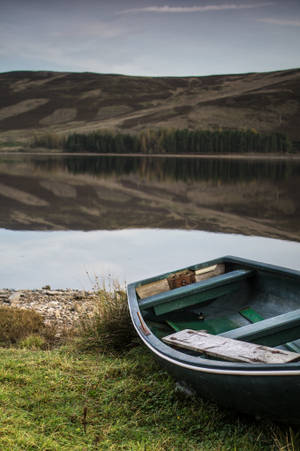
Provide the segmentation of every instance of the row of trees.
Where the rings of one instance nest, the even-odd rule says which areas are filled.
[[[227,130],[211,131],[180,129],[175,130],[171,129],[166,129],[152,130],[148,129],[138,134],[115,133],[107,131],[99,131],[86,134],[76,133],[71,134],[65,138],[61,138],[61,145],[66,151],[73,152],[79,152],[145,154],[181,154],[194,153],[198,154],[215,153],[237,153],[262,152],[266,153],[275,152],[289,152],[292,148],[292,144],[285,134],[280,133],[264,134],[259,133],[254,130]],[[36,142],[35,145],[42,144],[52,147],[50,138],[44,139],[41,136],[41,140]]]
[[[171,130],[167,129],[162,129],[158,130],[147,130],[137,135],[125,134],[106,132],[95,132],[87,134],[73,134],[68,136],[64,144],[64,148],[69,151],[76,152],[81,151],[88,152],[111,153],[140,153],[144,154],[181,153],[190,153],[257,152],[288,152],[291,148],[291,143],[285,135],[281,133],[275,133],[267,135],[258,133],[253,130],[239,131],[235,130],[205,131],[200,130],[194,131],[186,129]]]

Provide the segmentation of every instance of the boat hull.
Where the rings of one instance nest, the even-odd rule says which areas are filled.
[[[156,356],[158,362],[172,377],[182,385],[189,388],[195,395],[213,401],[222,406],[258,418],[268,418],[273,420],[290,424],[299,424],[300,376],[246,376],[230,374],[218,374],[203,372],[193,369],[182,368],[181,366]]]
[[[143,317],[143,312],[139,307],[139,301],[136,294],[136,286],[146,281],[139,281],[128,286],[128,301],[133,324],[140,338],[152,353],[162,367],[181,384],[191,389],[196,395],[213,401],[227,408],[246,414],[262,418],[266,417],[276,421],[294,424],[300,424],[300,411],[299,407],[300,391],[300,363],[278,364],[252,364],[221,361],[205,359],[200,356],[191,355],[167,345],[150,331]],[[290,284],[293,295],[293,299],[300,298],[300,272],[232,257],[222,257],[224,258],[206,263],[210,264],[218,262],[240,263],[249,268],[266,273],[269,281],[269,272],[272,277],[281,276],[275,291],[286,290],[286,286]]]

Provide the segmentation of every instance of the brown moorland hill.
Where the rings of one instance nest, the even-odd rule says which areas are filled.
[[[200,129],[248,129],[253,128],[260,132],[285,132],[291,140],[300,141],[300,68],[284,71],[230,75],[222,75],[199,77],[142,77],[108,74],[43,72],[19,71],[0,74],[0,142],[26,141],[36,134],[49,132],[63,134],[76,131],[81,132],[103,129],[117,130],[126,132],[158,127]]]

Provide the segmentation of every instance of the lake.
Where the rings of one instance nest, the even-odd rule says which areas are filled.
[[[0,160],[0,248],[3,259],[0,274],[0,288],[38,288],[49,284],[53,288],[71,288],[90,289],[98,278],[109,280],[116,278],[128,282],[216,257],[229,254],[300,269],[300,199],[298,193],[300,177],[300,162],[296,160],[276,160],[200,158],[81,156],[1,155]]]

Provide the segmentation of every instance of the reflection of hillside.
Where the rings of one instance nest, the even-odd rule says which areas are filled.
[[[232,176],[238,168],[225,168],[222,175],[212,171],[210,179],[208,173],[196,172],[192,164],[194,177],[188,177],[183,167],[175,165],[175,176],[167,174],[165,163],[158,168],[149,169],[143,160],[138,168],[117,170],[111,161],[106,161],[106,169],[90,171],[88,158],[81,160],[76,158],[77,169],[66,169],[70,161],[49,160],[41,164],[24,163],[16,164],[0,164],[0,175],[1,179],[0,202],[1,213],[0,227],[11,229],[40,230],[50,230],[71,229],[75,230],[116,229],[139,227],[193,229],[268,236],[299,240],[300,222],[298,192],[296,188],[300,180],[296,165],[288,166],[274,163],[270,169],[246,166],[243,171],[248,171],[249,176],[243,179]],[[260,171],[265,171],[265,178]],[[194,159],[191,163],[198,164]]]

